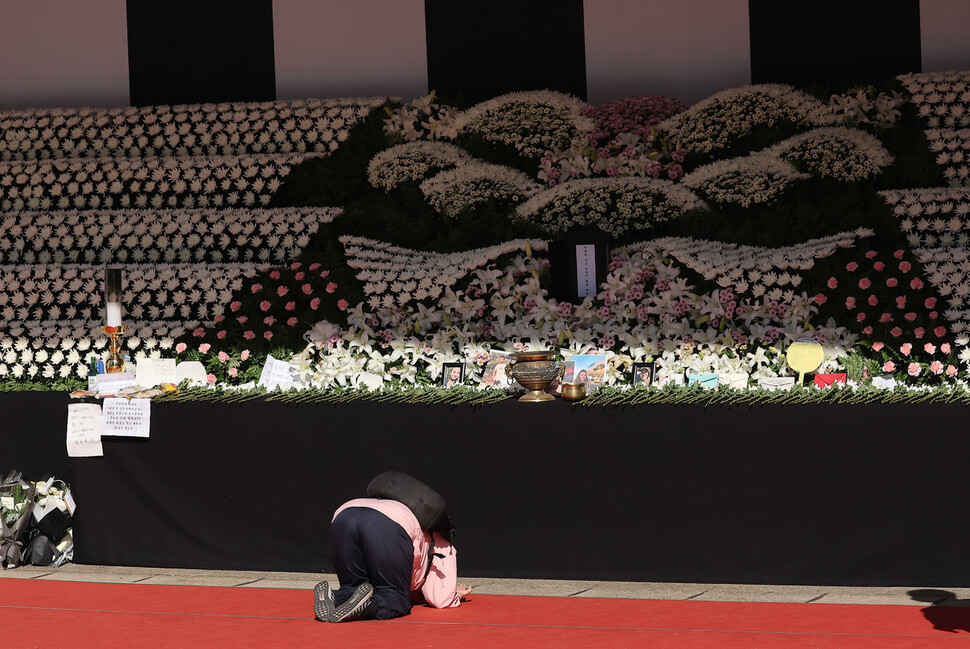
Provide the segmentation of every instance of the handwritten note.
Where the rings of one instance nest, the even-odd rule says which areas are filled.
[[[156,386],[162,383],[177,383],[176,359],[150,358],[138,358],[136,368],[136,377],[138,385],[146,388]]]
[[[267,354],[266,361],[260,375],[258,385],[264,387],[268,390],[273,390],[277,388],[286,389],[298,386],[299,381],[293,368],[288,362],[281,361]]]
[[[101,435],[107,436],[149,437],[150,429],[150,399],[105,398],[103,404],[103,413]]]
[[[99,457],[104,455],[101,440],[102,413],[99,404],[73,403],[68,405],[67,437],[66,441],[68,457]]]
[[[117,393],[118,390],[136,385],[135,375],[130,372],[109,373],[96,375],[98,392],[104,394]]]

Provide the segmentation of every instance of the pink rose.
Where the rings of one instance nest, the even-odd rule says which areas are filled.
[[[893,361],[887,361],[883,364],[882,369],[883,371],[889,373],[895,371],[896,367]]]
[[[876,271],[880,271],[884,270],[885,266],[884,262],[878,261],[873,264],[873,266]]]
[[[898,281],[895,277],[891,277],[886,280],[886,283],[887,287],[895,287],[898,285]]]
[[[207,380],[208,384],[212,385],[216,383],[217,382],[217,378],[214,374],[210,373],[208,374],[207,375]]]
[[[342,299],[338,301],[337,305],[339,310],[344,311],[348,308],[349,304],[347,300],[343,299]]]
[[[217,356],[219,361],[224,364],[230,359],[230,357],[227,353],[223,351],[219,351],[218,355]]]
[[[869,305],[872,306],[876,306],[878,303],[878,298],[874,295],[870,295],[867,300]]]
[[[872,259],[876,257],[878,253],[874,250],[871,250],[866,253],[866,258],[871,259]]]
[[[934,334],[938,337],[943,337],[946,333],[946,328],[942,326],[938,327],[934,329]]]
[[[243,350],[241,353],[241,360],[244,361],[248,360],[250,356],[250,352],[247,348],[247,350]]]
[[[906,356],[910,355],[912,348],[912,344],[910,343],[904,343],[900,348],[900,352],[905,356]]]
[[[913,332],[915,338],[920,339],[924,336],[925,332],[925,330],[921,327],[917,327]]]
[[[902,250],[896,250],[893,254],[893,256],[897,259],[901,259],[904,255],[904,251]]]
[[[924,288],[924,283],[918,277],[914,277],[910,283],[910,287],[914,290],[918,290]]]
[[[203,343],[199,345],[199,352],[203,354],[207,354],[211,347],[212,346],[208,343]]]
[[[910,269],[911,271],[911,265],[908,261],[903,261],[899,263],[899,268],[901,272],[905,273],[909,272]]]
[[[838,286],[838,282],[836,278],[834,277],[830,277],[827,283],[828,288],[833,289],[837,288]]]
[[[271,339],[273,337],[273,333],[271,331],[268,331],[264,332],[263,336],[267,341]]]
[[[859,288],[863,289],[864,290],[868,289],[871,285],[871,281],[867,278],[863,278],[859,280],[858,284]]]
[[[294,317],[290,317],[287,321],[287,325],[291,327],[295,326],[298,322],[298,318]]]
[[[187,350],[187,345],[184,343],[180,342],[175,346],[176,353],[183,353]]]
[[[851,272],[856,270],[858,267],[858,263],[854,261],[852,261],[846,265],[846,270]]]
[[[945,354],[949,354],[951,351],[951,347],[949,343],[944,343],[940,345],[940,351]]]
[[[947,366],[946,371],[947,376],[951,378],[957,374],[957,369],[951,364]]]
[[[937,300],[935,297],[927,297],[924,302],[924,306],[928,309],[932,309],[935,307]]]
[[[894,328],[890,330],[890,334],[894,337],[898,337],[902,335],[902,330],[898,327],[894,327]]]
[[[234,367],[232,367],[227,370],[227,374],[232,378],[236,378],[238,375],[238,369]]]
[[[331,282],[327,284],[326,289],[325,289],[327,293],[331,293],[331,294],[335,292],[337,288],[337,284],[333,282]]]
[[[259,306],[261,310],[265,312],[269,310],[271,306],[271,302],[265,300],[261,302],[260,302]]]
[[[243,337],[248,340],[254,339],[255,338],[255,334],[252,330],[248,330],[243,332]]]
[[[313,311],[318,309],[321,302],[321,298],[313,298],[310,303],[310,307]]]
[[[264,324],[268,326],[272,326],[276,321],[275,317],[273,316],[268,316],[263,319]]]
[[[924,346],[924,351],[929,354],[931,354],[931,355],[936,353],[936,347],[931,343],[926,343]]]
[[[217,339],[221,340],[224,339],[227,335],[227,331],[225,330],[220,330],[216,335]]]
[[[855,298],[850,296],[846,298],[845,305],[846,309],[854,309],[856,305],[856,300]]]
[[[278,296],[283,297],[281,296],[285,296],[288,293],[289,289],[285,286],[279,286],[277,290]]]
[[[883,342],[878,342],[878,341],[872,344],[872,349],[877,352],[884,348],[884,346],[885,346]]]
[[[919,363],[912,362],[908,366],[907,371],[909,375],[914,377],[920,374],[921,370]]]

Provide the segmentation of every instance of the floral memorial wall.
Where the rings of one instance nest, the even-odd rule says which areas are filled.
[[[970,274],[966,164],[968,73],[908,74],[881,86],[812,93],[776,84],[729,89],[690,107],[666,97],[631,97],[598,107],[549,91],[514,93],[468,107],[444,106],[432,95],[409,103],[372,99],[111,109],[0,112],[0,378],[8,388],[69,387],[87,374],[89,358],[106,354],[107,342],[101,331],[105,264],[124,268],[125,354],[203,361],[212,384],[251,385],[268,355],[290,362],[306,387],[397,390],[439,384],[445,363],[462,363],[466,385],[481,387],[498,352],[553,349],[566,361],[577,355],[605,355],[604,385],[629,387],[634,363],[655,363],[658,378],[709,373],[749,377],[730,388],[759,390],[763,379],[792,376],[784,355],[791,342],[811,339],[825,352],[818,373],[845,373],[853,390],[882,375],[912,389],[962,389],[970,362]],[[609,237],[608,271],[589,298],[554,295],[551,245],[581,231]]]

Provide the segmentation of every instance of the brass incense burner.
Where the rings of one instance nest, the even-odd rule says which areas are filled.
[[[506,371],[510,384],[513,380],[518,382],[530,392],[519,398],[520,401],[535,403],[554,400],[553,396],[545,392],[554,380],[563,376],[564,370],[563,363],[553,360],[557,352],[551,351],[531,351],[512,354],[512,361]]]

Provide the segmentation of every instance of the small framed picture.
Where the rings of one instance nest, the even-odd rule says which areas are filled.
[[[642,386],[647,388],[653,384],[655,371],[655,363],[634,363],[632,374],[632,382],[634,387]]]
[[[465,368],[463,363],[443,363],[442,388],[450,388],[462,384],[464,380],[464,374]]]
[[[497,352],[490,352],[485,366],[483,370],[482,387],[507,387],[507,375],[506,370],[510,361],[508,354]]]

